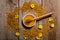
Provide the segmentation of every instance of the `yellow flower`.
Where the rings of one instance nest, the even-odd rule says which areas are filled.
[[[48,21],[52,21],[54,19],[51,17],[49,17]]]
[[[20,33],[18,32],[16,32],[16,36],[20,36]]]
[[[35,4],[31,4],[30,7],[33,8],[35,7]]]
[[[16,20],[19,16],[17,15],[15,15]]]
[[[54,24],[53,22],[51,25],[51,26],[53,29],[55,25]]]
[[[38,28],[41,29],[44,27],[42,25],[38,25]]]
[[[41,33],[39,33],[39,37],[42,37],[44,35]]]
[[[27,37],[24,37],[24,39],[27,39]]]
[[[39,40],[40,39],[38,36],[35,38]]]

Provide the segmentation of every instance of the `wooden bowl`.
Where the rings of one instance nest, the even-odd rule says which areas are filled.
[[[27,27],[32,27],[36,24],[36,20],[32,21],[28,23],[26,23],[27,21],[32,19],[37,18],[32,14],[26,14],[23,18],[23,24]]]

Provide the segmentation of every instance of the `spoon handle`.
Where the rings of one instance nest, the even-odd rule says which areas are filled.
[[[33,20],[38,20],[51,15],[53,14],[53,12],[49,12],[51,13],[48,13],[39,17],[32,19]]]

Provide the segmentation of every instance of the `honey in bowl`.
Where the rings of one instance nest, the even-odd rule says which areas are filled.
[[[35,25],[36,21],[36,20],[31,21],[27,23],[27,21],[31,20],[35,18],[35,16],[31,14],[28,14],[24,16],[23,20],[23,24],[28,27],[31,27]]]

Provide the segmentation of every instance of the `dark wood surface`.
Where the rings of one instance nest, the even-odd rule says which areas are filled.
[[[15,6],[18,6],[18,0],[12,0],[13,3],[9,2],[8,0],[0,0],[0,40],[17,40],[17,37],[14,35],[15,34],[15,31],[12,32],[6,29],[5,26],[6,25],[6,12],[10,11],[11,12],[13,11],[13,9]],[[58,26],[60,19],[59,18],[60,16],[59,14],[57,15],[57,13],[59,13],[59,11],[57,11],[57,8],[56,8],[57,6],[56,6],[57,5],[56,2],[57,2],[56,0],[43,0],[43,8],[47,10],[45,11],[46,14],[47,12],[54,11],[55,12],[53,16],[54,16],[54,19],[55,19],[54,21],[55,21],[56,26],[55,27],[54,29],[52,29],[52,31],[49,32],[46,36],[43,37],[42,40],[56,40],[57,39],[57,40],[60,40],[59,36],[60,37],[60,35],[57,34],[60,34],[58,30],[59,30],[59,26]],[[24,0],[21,0],[19,1],[19,7],[21,7],[25,1]],[[25,14],[19,13],[20,15],[19,17],[21,17],[21,18],[19,18],[21,20],[22,19],[22,17]],[[19,37],[20,40],[25,40],[21,36]],[[21,21],[19,21],[20,22],[20,26],[21,26]],[[35,0],[37,3],[38,1]],[[40,2],[38,4],[40,4]],[[46,20],[43,20],[46,21]],[[58,29],[55,28],[58,28]],[[60,4],[58,3],[58,4]],[[58,33],[56,34],[56,33]],[[58,5],[59,6],[59,5]],[[58,8],[59,9],[59,8]],[[56,15],[57,15],[57,16]],[[56,30],[57,30],[57,31]],[[56,37],[57,36],[57,37]]]

